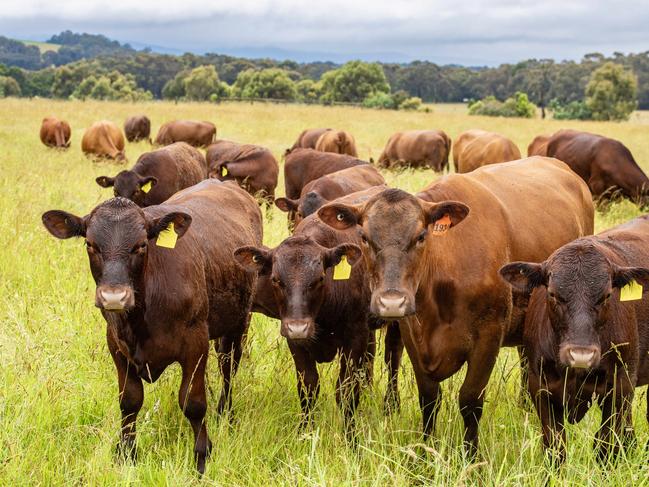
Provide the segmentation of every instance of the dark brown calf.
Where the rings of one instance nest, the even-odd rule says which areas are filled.
[[[566,437],[564,427],[565,416],[571,424],[579,422],[596,400],[602,412],[602,419],[595,443],[600,461],[618,452],[620,441],[624,447],[633,436],[631,409],[635,387],[649,384],[649,298],[639,290],[633,301],[623,301],[633,280],[646,290],[649,285],[649,218],[644,216],[594,236],[581,238],[560,248],[542,263],[515,262],[504,266],[500,272],[517,293],[531,295],[524,327],[524,350],[529,366],[529,389],[541,421],[545,448],[558,455],[560,463],[565,459]]]
[[[381,186],[386,187],[384,177],[370,164],[357,166],[327,174],[306,184],[302,190],[299,199],[279,198],[275,201],[277,207],[286,212],[294,212],[296,225],[304,218],[313,213],[323,205],[343,196],[367,189],[374,186]]]
[[[485,389],[501,345],[516,345],[520,343],[510,290],[500,278],[498,270],[515,255],[548,255],[558,247],[578,237],[592,232],[594,212],[587,186],[564,164],[553,159],[533,158],[527,160],[488,166],[464,175],[450,175],[432,183],[418,198],[399,190],[389,188],[362,205],[327,204],[317,212],[324,222],[339,230],[356,229],[361,235],[363,253],[372,292],[369,311],[382,318],[399,321],[401,334],[415,371],[425,435],[432,433],[441,397],[440,382],[455,374],[467,362],[468,368],[459,396],[459,404],[465,427],[464,441],[471,454],[476,454],[478,443],[478,425],[482,412]],[[553,202],[540,213],[538,207],[548,201]]]
[[[151,131],[151,123],[149,118],[143,115],[129,117],[125,122],[124,127],[124,131],[126,138],[129,142],[136,142],[140,140],[147,140],[151,143],[150,133]]]
[[[218,408],[219,413],[231,404],[231,376],[236,372],[241,355],[242,338],[246,331],[256,277],[239,267],[232,257],[233,250],[244,245],[260,245],[262,240],[261,214],[255,201],[235,184],[209,180],[177,193],[163,204],[142,209],[126,198],[114,198],[101,204],[83,218],[58,210],[48,211],[43,216],[44,226],[57,238],[84,237],[93,277],[97,285],[95,301],[106,321],[108,347],[117,369],[122,426],[121,446],[125,454],[135,455],[135,424],[144,396],[142,380],[154,383],[170,363],[178,362],[183,370],[178,403],[192,426],[195,439],[194,449],[198,469],[202,474],[211,445],[204,421],[206,410],[205,374],[210,339],[215,339],[224,381]]]
[[[183,120],[164,123],[160,128],[155,140],[155,144],[160,145],[168,145],[177,142],[185,142],[195,147],[206,147],[212,143],[216,135],[216,126],[211,122]]]
[[[629,149],[617,140],[594,134],[572,130],[561,130],[550,137],[547,146],[547,155],[563,161],[587,183],[593,195],[600,198],[610,198],[616,191],[620,191],[624,197],[647,204],[647,196],[649,192],[649,179],[635,161]]]
[[[205,158],[198,150],[183,142],[179,142],[154,151],[142,154],[132,169],[122,171],[114,177],[102,176],[96,178],[96,183],[105,188],[114,187],[114,195],[124,197],[133,201],[139,206],[143,207],[160,204],[179,191],[183,189],[194,185],[205,179],[207,175]]]
[[[43,144],[49,147],[62,148],[68,148],[70,144],[71,132],[70,125],[66,122],[54,117],[47,117],[43,119],[40,131],[40,138]]]
[[[278,182],[279,164],[269,149],[257,145],[245,144],[240,144],[228,141],[218,141],[208,147],[206,158],[209,168],[209,176],[223,181],[234,180],[253,196],[263,198],[269,205],[274,201],[275,189]]]

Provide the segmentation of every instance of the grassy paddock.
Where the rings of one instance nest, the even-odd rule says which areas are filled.
[[[402,412],[386,419],[381,410],[387,376],[380,360],[376,362],[374,387],[364,393],[358,417],[359,444],[356,450],[345,443],[333,390],[337,369],[336,364],[321,365],[322,389],[314,428],[301,434],[295,430],[299,411],[292,360],[275,322],[260,315],[254,317],[245,356],[234,386],[234,422],[221,421],[214,413],[221,381],[213,354],[209,363],[208,428],[215,447],[204,478],[199,480],[194,472],[191,429],[177,406],[179,367],[172,367],[153,385],[145,385],[145,403],[138,420],[139,462],[135,465],[115,462],[113,456],[119,428],[116,375],[104,341],[105,325],[92,300],[94,288],[81,240],[61,242],[49,236],[40,224],[40,214],[55,207],[82,215],[112,194],[93,183],[96,176],[118,172],[118,165],[90,163],[79,151],[83,128],[102,118],[122,124],[127,115],[146,113],[152,120],[154,133],[163,122],[179,117],[215,121],[219,137],[266,145],[279,157],[304,127],[329,126],[349,129],[356,137],[361,157],[377,157],[388,136],[397,129],[442,128],[453,138],[469,127],[496,130],[512,138],[524,153],[532,136],[568,126],[606,134],[624,140],[645,170],[649,169],[646,117],[643,113],[624,124],[498,119],[467,116],[459,106],[435,106],[430,114],[306,106],[227,103],[221,105],[150,102],[141,104],[0,99],[0,226],[3,236],[0,251],[0,385],[0,484],[183,485],[205,484],[232,485],[380,485],[413,484],[537,485],[546,480],[552,485],[640,485],[649,483],[647,453],[638,448],[608,470],[598,467],[591,448],[600,413],[593,409],[578,427],[568,425],[568,460],[560,472],[554,472],[542,460],[538,419],[534,413],[518,404],[518,373],[515,352],[503,349],[490,383],[480,433],[480,458],[476,464],[465,463],[460,450],[462,428],[456,399],[463,372],[443,385],[444,397],[435,442],[422,445],[415,381],[406,357],[401,373]],[[52,113],[67,120],[73,127],[72,148],[66,152],[49,151],[37,139],[41,118]],[[615,225],[640,214],[631,203],[619,203],[597,217],[597,231]],[[387,175],[390,184],[416,192],[433,178],[432,173],[406,171]],[[265,222],[265,242],[273,246],[287,236],[284,214],[275,209]],[[646,417],[646,389],[636,394],[635,426],[642,445],[649,439]],[[140,143],[126,146],[130,165],[150,146]]]

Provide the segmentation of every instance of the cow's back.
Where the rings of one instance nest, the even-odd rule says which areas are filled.
[[[462,146],[461,150],[458,154],[457,172],[464,173],[472,171],[479,167],[490,164],[512,161],[521,158],[520,151],[512,141],[502,135],[494,133],[485,133],[475,137]]]

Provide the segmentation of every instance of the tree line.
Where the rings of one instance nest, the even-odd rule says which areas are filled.
[[[349,102],[396,109],[407,99],[406,105],[417,105],[416,99],[426,102],[460,102],[490,97],[503,102],[524,92],[542,110],[552,108],[556,113],[567,109],[570,116],[578,114],[585,97],[587,86],[595,70],[611,62],[633,73],[636,80],[637,107],[649,109],[649,51],[635,54],[614,53],[611,57],[596,53],[587,54],[579,61],[556,62],[549,59],[532,59],[496,67],[465,67],[454,65],[441,66],[426,60],[400,64],[351,62],[342,66],[328,62],[301,63],[268,59],[247,59],[211,53],[202,55],[184,54],[180,56],[141,51],[102,36],[79,34],[66,31],[47,40],[61,45],[58,52],[49,51],[41,54],[38,48],[0,37],[0,86],[5,86],[4,92],[13,95],[64,98],[140,99],[153,98],[220,99],[232,96],[240,98],[271,98],[318,103]]]

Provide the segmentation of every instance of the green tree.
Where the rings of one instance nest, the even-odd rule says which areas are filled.
[[[586,88],[586,104],[592,113],[594,120],[626,120],[637,107],[637,81],[633,72],[616,63],[607,62],[593,72]]]
[[[174,77],[165,84],[162,90],[162,97],[166,99],[179,99],[184,97],[186,93],[185,88],[184,79],[189,75],[189,70],[183,70],[178,72]]]
[[[206,100],[213,100],[227,96],[227,89],[220,80],[217,72],[214,66],[210,65],[204,65],[193,69],[183,80],[185,95],[189,100],[201,101]]]
[[[390,87],[382,67],[377,63],[368,63],[360,61],[352,61],[347,63],[340,68],[332,71],[327,72],[323,75],[321,80],[323,93],[320,100],[326,103],[337,102],[362,102],[367,98],[378,93],[390,93]]]
[[[307,103],[316,103],[320,96],[321,92],[321,88],[320,84],[310,79],[303,79],[296,83],[296,89],[298,97],[298,100]]]
[[[248,98],[261,98],[276,99],[293,100],[297,99],[297,91],[295,82],[291,79],[286,71],[276,68],[270,68],[259,70],[248,70],[240,72],[233,87],[233,94],[235,97]]]
[[[0,76],[0,97],[16,97],[21,96],[21,91],[20,86],[14,78],[6,76]]]

